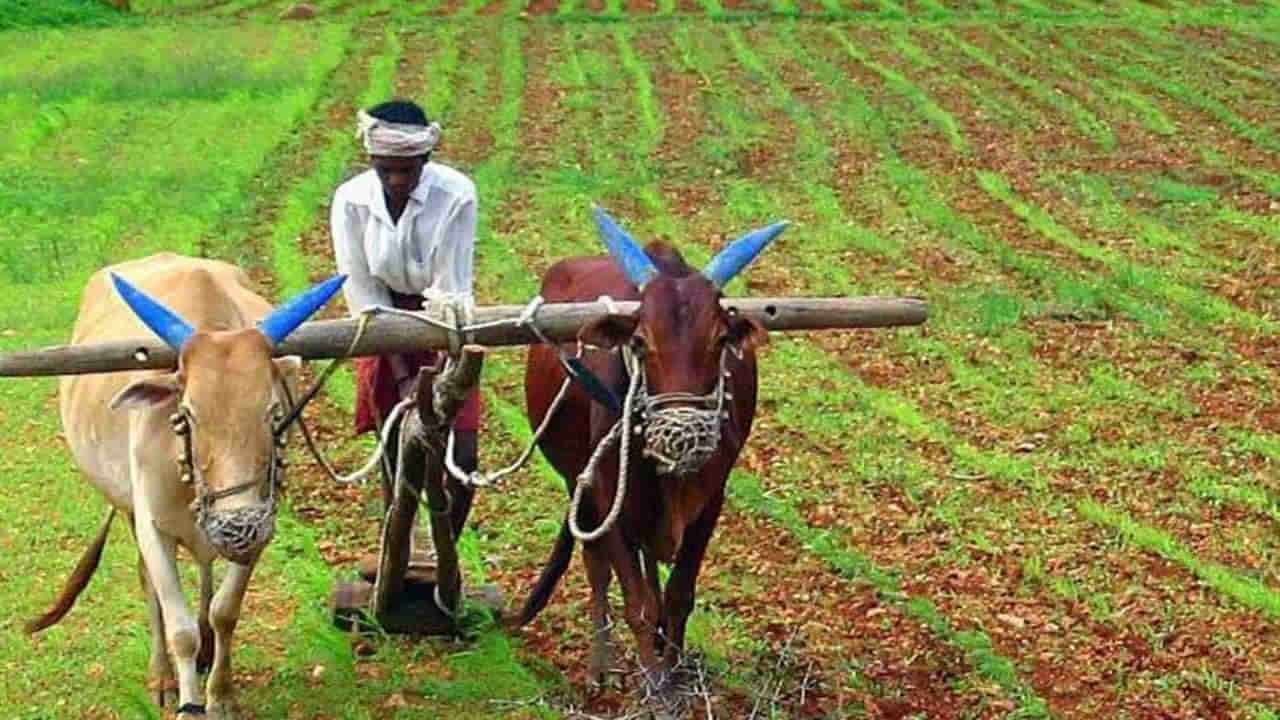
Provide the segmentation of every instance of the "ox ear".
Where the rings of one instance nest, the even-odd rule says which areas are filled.
[[[638,324],[638,316],[632,315],[611,314],[597,319],[584,325],[580,331],[578,337],[580,341],[587,345],[603,348],[612,348],[624,343],[633,335]]]
[[[167,375],[148,377],[125,386],[109,401],[112,410],[127,410],[146,409],[165,404],[181,394],[182,386],[176,372]]]
[[[735,312],[730,315],[727,324],[727,338],[729,343],[745,349],[754,349],[768,344],[768,330],[757,321],[749,317]]]
[[[291,391],[297,388],[302,366],[302,360],[300,356],[296,355],[290,355],[277,358],[273,361],[280,375],[287,384]]]

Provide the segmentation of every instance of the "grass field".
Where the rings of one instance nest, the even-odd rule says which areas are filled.
[[[700,264],[737,233],[785,217],[796,224],[729,292],[739,295],[924,295],[932,311],[925,328],[776,335],[762,357],[761,412],[703,571],[689,641],[710,672],[716,718],[1280,718],[1280,74],[1280,2],[1089,0],[318,0],[315,21],[279,22],[280,0],[133,0],[133,14],[62,0],[1,8],[0,97],[0,351],[64,342],[83,283],[96,266],[166,248],[241,262],[269,295],[280,297],[332,272],[326,212],[331,189],[364,166],[351,132],[355,108],[394,95],[416,98],[447,125],[439,157],[475,178],[482,203],[477,273],[483,303],[524,303],[555,259],[599,249],[587,212],[599,201],[642,238],[664,237]],[[376,541],[379,506],[374,490],[334,487],[295,449],[288,512],[253,581],[238,634],[236,680],[248,718],[569,717],[625,712],[625,693],[585,694],[588,590],[577,561],[541,620],[511,636],[474,612],[462,641],[380,639],[366,658],[326,622],[328,591]],[[143,695],[149,638],[130,534],[117,527],[97,577],[61,626],[29,639],[21,622],[46,608],[106,506],[79,478],[59,437],[53,381],[0,381],[0,551],[0,718],[156,718]],[[463,543],[468,584],[494,582],[518,598],[533,584],[565,509],[562,483],[540,460],[499,490],[482,493]],[[486,365],[482,466],[506,464],[530,435],[523,414],[521,353],[495,352]],[[342,374],[308,417],[349,470],[369,447],[350,438],[351,378]]]

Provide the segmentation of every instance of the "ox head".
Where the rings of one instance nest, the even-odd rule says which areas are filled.
[[[641,293],[640,306],[633,315],[610,315],[584,327],[580,337],[586,343],[601,347],[627,346],[643,363],[646,400],[645,419],[646,453],[657,460],[660,472],[688,475],[701,467],[714,453],[720,438],[719,423],[728,353],[741,358],[742,353],[765,341],[768,333],[753,320],[725,310],[720,303],[723,287],[747,266],[789,225],[783,221],[744,235],[723,249],[701,272],[691,270],[675,249],[653,245],[647,253],[602,209],[594,209],[596,224],[614,260]]]
[[[261,551],[273,534],[284,431],[282,420],[288,411],[287,379],[296,374],[301,361],[296,357],[273,359],[274,347],[331,298],[346,278],[339,275],[298,295],[250,328],[220,331],[197,331],[184,319],[113,272],[112,279],[119,294],[139,318],[179,354],[178,370],[172,374],[145,378],[123,388],[110,403],[113,409],[149,409],[176,405],[177,411],[170,419],[183,447],[177,459],[185,482],[194,484],[196,499],[193,505],[198,523],[212,546],[229,560],[247,565]]]

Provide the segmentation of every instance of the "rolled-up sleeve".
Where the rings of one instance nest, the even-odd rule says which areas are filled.
[[[351,315],[357,315],[362,309],[375,305],[390,306],[391,300],[387,286],[371,274],[369,263],[365,253],[363,238],[364,223],[355,208],[344,200],[340,189],[335,195],[331,211],[331,228],[337,269],[348,276],[342,289]]]

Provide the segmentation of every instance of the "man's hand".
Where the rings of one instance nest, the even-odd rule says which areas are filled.
[[[464,293],[448,293],[429,288],[423,291],[424,298],[423,311],[427,316],[437,321],[452,325],[459,323],[466,325],[475,322],[475,301],[472,295]]]

